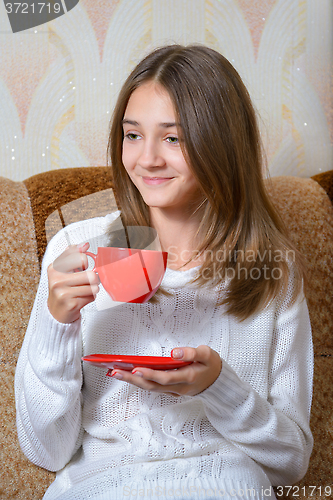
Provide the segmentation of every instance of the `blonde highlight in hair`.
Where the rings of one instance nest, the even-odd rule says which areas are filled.
[[[202,190],[204,200],[198,208],[201,214],[200,224],[197,233],[197,253],[205,257],[198,276],[194,281],[198,286],[217,286],[226,281],[228,286],[219,304],[226,304],[228,312],[243,320],[267,305],[278,293],[286,293],[291,267],[295,278],[294,297],[299,293],[304,275],[304,267],[301,256],[288,240],[284,226],[267,193],[263,177],[263,166],[261,141],[255,112],[249,94],[238,73],[225,57],[210,48],[198,45],[186,46],[172,45],[155,50],[140,62],[132,72],[123,86],[114,110],[109,139],[108,152],[113,183],[124,226],[150,226],[149,208],[143,200],[140,193],[129,177],[122,163],[122,149],[123,135],[122,122],[128,101],[134,90],[145,83],[152,81],[162,86],[168,93],[173,103],[180,128],[183,151],[188,163]],[[272,276],[273,270],[279,269],[279,280]],[[287,251],[292,251],[295,257],[291,263]],[[262,275],[255,279],[253,270],[259,270]],[[225,256],[223,260],[216,258],[222,250]],[[164,292],[160,289],[151,300],[155,301],[158,294]],[[279,251],[282,259],[272,258]]]

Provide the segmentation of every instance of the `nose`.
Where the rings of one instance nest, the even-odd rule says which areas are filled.
[[[144,168],[156,167],[160,167],[165,165],[165,161],[163,157],[161,149],[157,142],[152,139],[146,139],[142,141],[142,148],[138,160],[138,164]]]

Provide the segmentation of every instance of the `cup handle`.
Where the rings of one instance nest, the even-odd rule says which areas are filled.
[[[93,272],[96,272],[96,261],[97,255],[87,251],[88,252],[85,252],[86,255],[92,258],[93,258],[94,262],[94,265]]]

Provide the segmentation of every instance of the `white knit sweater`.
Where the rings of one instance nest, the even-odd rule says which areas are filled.
[[[48,500],[96,499],[100,500],[198,498],[237,498],[267,498],[272,485],[291,485],[305,474],[313,444],[309,425],[312,385],[313,358],[310,323],[306,303],[301,297],[290,307],[290,293],[284,301],[277,299],[262,312],[242,322],[224,313],[223,308],[214,306],[215,292],[187,284],[197,271],[197,267],[184,272],[167,269],[162,286],[173,293],[172,297],[163,296],[158,304],[124,304],[110,308],[103,306],[103,290],[97,295],[97,299],[82,310],[81,319],[71,324],[59,324],[47,310],[47,266],[71,244],[90,242],[92,251],[107,244],[105,233],[107,227],[119,213],[73,224],[56,235],[48,246],[44,259],[41,280],[25,339],[19,356],[15,381],[18,436],[23,451],[30,460],[41,467],[58,472],[55,480],[43,497]],[[106,370],[81,362],[81,356],[96,353],[170,356],[171,349],[178,346],[208,345],[220,354],[223,364],[219,378],[198,396],[175,397],[142,390],[124,382],[106,376]]]

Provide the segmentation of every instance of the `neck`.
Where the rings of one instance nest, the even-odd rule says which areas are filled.
[[[194,257],[197,254],[196,239],[196,234],[199,226],[200,220],[199,214],[192,214],[188,217],[184,214],[171,214],[173,213],[158,210],[150,209],[151,226],[155,228],[158,234],[162,249],[168,252],[168,267],[174,269],[178,269],[182,266],[192,257],[195,259],[181,269],[185,270],[200,264],[199,260]]]

